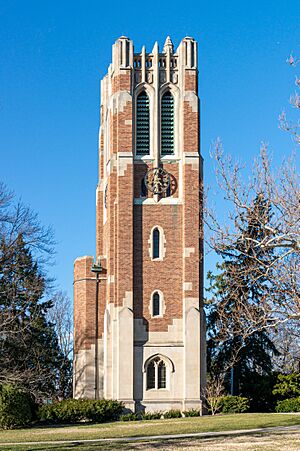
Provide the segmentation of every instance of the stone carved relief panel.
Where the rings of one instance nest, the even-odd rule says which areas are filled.
[[[171,74],[171,80],[173,84],[177,84],[178,82],[178,76],[177,72],[172,71]]]
[[[135,72],[134,79],[135,77],[135,81],[137,84],[141,82],[141,72]]]
[[[147,82],[148,84],[152,84],[153,82],[153,73],[151,72],[147,72],[146,76]]]
[[[166,75],[165,71],[160,71],[159,76],[159,80],[161,84],[165,83],[166,81]]]

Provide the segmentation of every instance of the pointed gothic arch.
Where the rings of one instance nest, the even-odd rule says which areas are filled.
[[[156,390],[163,389],[170,390],[170,374],[175,371],[173,362],[167,357],[159,354],[155,354],[157,355],[152,356],[145,362],[144,367],[144,372],[146,376],[146,390]]]

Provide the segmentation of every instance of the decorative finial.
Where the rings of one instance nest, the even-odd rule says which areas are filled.
[[[158,53],[159,51],[158,42],[156,41],[153,47],[152,52],[153,53]]]
[[[168,47],[171,51],[172,54],[174,50],[174,47],[171,39],[169,35],[166,39],[163,49],[163,52],[166,53]]]

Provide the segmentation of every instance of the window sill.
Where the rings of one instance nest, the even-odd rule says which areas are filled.
[[[148,392],[157,392],[155,391],[164,392],[169,392],[169,389],[165,388],[150,388],[152,389],[147,388],[146,391],[146,392],[150,393]]]
[[[153,162],[154,160],[153,156],[149,155],[135,155],[134,157],[134,161],[138,162],[142,162],[146,161]]]
[[[160,157],[162,158],[160,158],[162,162],[175,162],[180,161],[180,158],[178,156],[170,154],[171,155],[164,155]]]

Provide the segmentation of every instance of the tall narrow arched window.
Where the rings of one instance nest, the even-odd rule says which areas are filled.
[[[157,381],[158,389],[162,388],[166,388],[166,366],[164,362],[162,361],[160,361],[158,365],[158,374]]]
[[[149,98],[146,92],[142,91],[137,97],[136,106],[136,155],[146,155],[150,153],[150,105]]]
[[[160,257],[160,232],[158,228],[156,228],[153,230],[153,234],[152,241],[153,239],[152,248],[152,258],[155,259],[161,258]]]
[[[174,99],[171,93],[168,91],[162,96],[161,103],[161,154],[163,155],[170,154],[174,154]]]
[[[152,303],[152,316],[159,316],[161,312],[160,311],[160,296],[158,292],[156,292],[153,294]]]
[[[151,389],[155,388],[156,370],[154,361],[153,361],[149,363],[147,367],[147,389]]]

